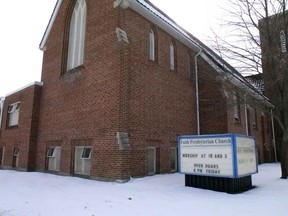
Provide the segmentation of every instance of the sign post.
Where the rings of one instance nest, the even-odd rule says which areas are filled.
[[[178,136],[179,160],[179,172],[185,174],[185,185],[195,187],[202,188],[231,193],[235,193],[247,190],[252,188],[252,184],[251,175],[258,172],[257,165],[255,142],[255,138],[250,136],[246,136],[234,134],[225,134],[221,135],[211,135],[189,136]]]

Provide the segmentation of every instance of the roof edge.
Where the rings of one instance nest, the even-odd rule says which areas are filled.
[[[20,88],[13,91],[7,94],[4,98],[12,95],[18,92],[30,87],[35,85],[38,86],[43,86],[43,84],[45,83],[36,81],[34,82],[33,82]]]
[[[50,18],[49,22],[47,26],[41,41],[39,47],[40,50],[45,51],[46,43],[50,34],[51,30],[56,18],[60,8],[62,1],[63,0],[57,0],[57,1],[52,14]]]
[[[186,31],[184,30],[176,23],[175,23],[169,16],[169,21],[173,23],[173,25],[172,25],[166,21],[160,16],[159,17],[143,4],[144,2],[149,5],[155,10],[159,13],[160,13],[158,8],[150,2],[146,2],[146,1],[142,2],[138,0],[137,1],[133,1],[129,0],[129,7],[136,12],[153,23],[155,24],[163,30],[167,32],[171,35],[176,39],[180,41],[187,46],[197,52],[201,50],[201,49],[192,38],[188,35]],[[168,16],[161,11],[161,15],[167,18],[168,18]],[[175,27],[177,26],[178,28]]]

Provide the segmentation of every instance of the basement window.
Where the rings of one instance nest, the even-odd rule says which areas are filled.
[[[54,154],[55,148],[54,147],[50,147],[47,152],[47,157],[55,157]]]
[[[91,171],[91,147],[79,146],[77,146],[76,148],[75,146],[74,164],[74,174],[85,175],[89,176]]]
[[[91,157],[91,148],[85,148],[87,147],[83,148],[81,156],[81,159],[90,159]]]
[[[17,147],[15,147],[13,152],[13,156],[16,157],[18,157],[20,153],[20,149]]]
[[[49,147],[46,154],[47,158],[46,159],[47,165],[46,169],[49,171],[56,171],[56,172],[60,171],[60,167],[61,151],[61,147],[56,147],[56,146],[54,147]]]

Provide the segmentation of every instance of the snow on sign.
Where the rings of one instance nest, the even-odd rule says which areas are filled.
[[[219,177],[236,178],[247,176],[256,173],[257,173],[257,165],[255,143],[254,137],[232,134],[225,134],[221,135],[211,135],[189,136],[178,136],[179,158],[179,171],[184,174]]]

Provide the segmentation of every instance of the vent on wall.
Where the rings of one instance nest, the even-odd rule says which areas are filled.
[[[129,140],[129,134],[125,132],[117,132],[117,137],[116,137],[118,141],[119,149],[120,150],[129,150],[131,147]]]
[[[129,44],[129,42],[128,37],[126,32],[120,28],[116,28],[116,32],[118,40],[118,42],[124,42],[128,44]]]

